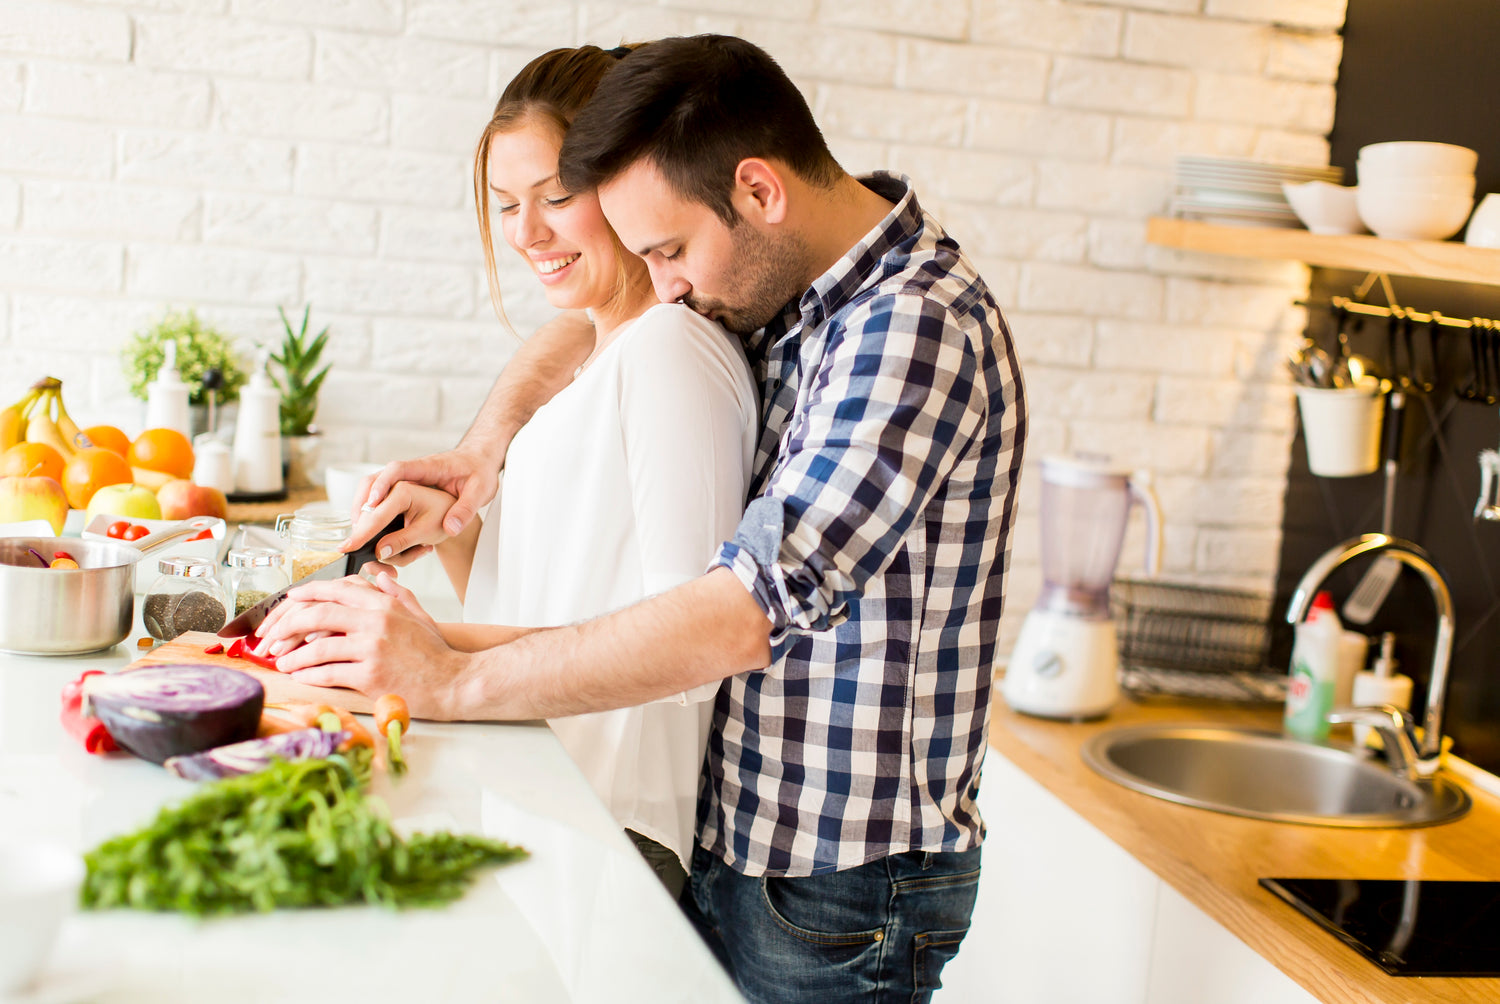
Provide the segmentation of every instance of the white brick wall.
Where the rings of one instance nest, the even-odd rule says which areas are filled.
[[[0,403],[47,371],[68,381],[70,407],[82,421],[139,422],[116,360],[119,344],[170,306],[193,306],[249,344],[277,336],[276,306],[313,305],[315,323],[332,325],[334,366],[320,411],[332,459],[386,459],[450,445],[516,344],[489,309],[468,194],[471,144],[500,87],[533,55],[550,46],[639,40],[670,32],[735,31],[769,48],[806,93],[836,153],[851,170],[892,167],[912,175],[924,201],[966,247],[1004,306],[1026,368],[1033,412],[1029,456],[1086,447],[1156,471],[1166,513],[1169,569],[1207,581],[1267,583],[1273,572],[1293,408],[1278,360],[1298,338],[1305,268],[1177,253],[1144,245],[1145,218],[1166,208],[1174,156],[1189,153],[1326,163],[1345,0],[764,0],[750,8],[741,0],[319,0],[0,0]],[[1004,646],[1039,584],[1035,483],[1026,478]],[[540,291],[517,266],[503,267],[506,314],[525,332],[550,315]]]

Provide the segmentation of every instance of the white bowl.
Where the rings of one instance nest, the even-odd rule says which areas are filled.
[[[138,593],[145,593],[161,574],[158,565],[160,560],[171,557],[193,557],[216,560],[228,529],[225,521],[216,517],[202,517],[208,522],[211,538],[196,541],[183,538],[164,544],[160,549],[142,557],[135,565],[134,591]],[[153,533],[180,525],[174,521],[98,516],[92,524],[96,529],[84,528],[80,535],[85,539],[110,540],[102,528],[119,519],[145,527]]]
[[[1393,175],[1370,171],[1362,168],[1358,173],[1359,184],[1365,187],[1398,193],[1474,196],[1476,180],[1473,174],[1447,175]]]
[[[1465,242],[1471,246],[1495,248],[1500,248],[1500,194],[1491,194],[1484,196],[1469,221],[1465,236]]]
[[[1385,192],[1360,185],[1357,192],[1357,202],[1360,216],[1371,231],[1382,238],[1416,240],[1446,240],[1461,229],[1473,206],[1473,196],[1406,194]]]
[[[1282,190],[1288,202],[1310,232],[1321,234],[1354,234],[1367,232],[1357,210],[1356,188],[1337,185],[1321,181],[1313,181],[1299,184],[1283,183]]]
[[[29,984],[48,957],[63,917],[76,905],[80,885],[84,876],[84,865],[81,856],[54,845],[32,843],[0,842],[0,999]]]
[[[1479,155],[1472,149],[1446,143],[1399,141],[1373,144],[1361,148],[1358,155],[1361,162],[1371,168],[1390,173],[1411,174],[1463,174],[1475,172]]]

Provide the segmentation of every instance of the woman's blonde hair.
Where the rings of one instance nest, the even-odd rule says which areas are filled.
[[[610,52],[588,44],[582,47],[553,49],[528,63],[506,87],[480,137],[474,161],[474,194],[490,295],[499,319],[514,331],[503,310],[492,236],[488,175],[490,145],[493,138],[535,120],[556,127],[560,139],[564,137],[578,111],[589,101],[606,72],[634,46],[623,46]],[[627,287],[626,252],[610,227],[616,258],[616,284],[613,296],[619,296]]]

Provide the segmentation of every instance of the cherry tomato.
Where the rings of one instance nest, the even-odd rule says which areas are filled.
[[[124,534],[130,527],[130,522],[121,520],[110,524],[107,529],[106,534],[108,537],[116,539],[124,539]]]
[[[139,525],[131,525],[121,534],[121,539],[133,542],[147,535],[151,532],[147,527]]]
[[[211,529],[204,529],[194,535],[187,538],[187,542],[212,539],[212,533]]]

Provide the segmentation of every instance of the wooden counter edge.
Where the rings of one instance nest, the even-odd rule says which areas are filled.
[[[1272,727],[1277,719],[1264,713],[1186,705],[1142,705],[1126,701],[1105,721],[1073,724],[1017,716],[997,697],[990,726],[990,745],[1142,864],[1299,985],[1327,1004],[1404,1004],[1411,1001],[1480,1002],[1500,1000],[1500,979],[1391,977],[1256,883],[1260,877],[1317,876],[1500,879],[1500,865],[1491,849],[1500,837],[1500,801],[1466,782],[1476,807],[1464,819],[1439,827],[1414,830],[1355,830],[1265,822],[1178,805],[1127,789],[1092,772],[1077,753],[1084,740],[1100,731],[1144,721],[1209,722]],[[1448,846],[1470,847],[1491,859],[1488,868],[1473,868],[1473,858]],[[1428,835],[1445,830],[1437,848],[1429,848]],[[1399,873],[1417,865],[1427,874],[1417,875]],[[1421,848],[1413,866],[1411,848]]]

